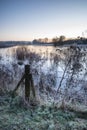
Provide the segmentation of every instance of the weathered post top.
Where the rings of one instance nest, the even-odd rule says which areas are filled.
[[[25,65],[25,74],[29,74],[30,72],[30,65]]]

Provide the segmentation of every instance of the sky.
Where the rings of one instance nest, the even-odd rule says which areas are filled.
[[[57,36],[64,35],[68,38],[69,37],[73,37],[82,36],[83,33],[81,32],[84,32],[84,35],[87,35],[87,0],[0,0],[0,41],[11,41],[9,40],[16,41],[27,41],[35,39],[49,37],[47,38],[52,38]]]

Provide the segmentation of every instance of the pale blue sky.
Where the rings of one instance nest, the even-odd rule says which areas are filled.
[[[32,40],[35,38],[42,38],[46,37],[51,38],[57,36],[64,35],[67,37],[74,37],[81,36],[83,31],[87,30],[87,0],[0,0],[0,40]]]

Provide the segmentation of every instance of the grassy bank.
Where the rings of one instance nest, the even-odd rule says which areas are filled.
[[[13,99],[10,96],[6,95],[0,97],[0,130],[87,130],[87,119],[86,115],[85,117],[86,111],[84,115],[81,111],[70,110],[66,110],[64,111],[57,107],[58,106],[53,105],[47,106],[41,105],[33,106],[29,106],[24,103],[23,99],[17,97]]]

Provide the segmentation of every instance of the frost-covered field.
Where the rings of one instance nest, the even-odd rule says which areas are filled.
[[[73,46],[63,47],[59,47],[55,48],[51,46],[17,46],[15,47],[8,48],[2,49],[0,49],[0,130],[56,130],[87,130],[87,51],[86,47],[77,47]],[[21,84],[14,98],[12,91],[17,85],[19,81],[24,73],[24,68],[26,64],[30,64],[31,72],[33,76],[33,80],[36,93],[36,99],[32,97],[32,93],[30,96],[30,101],[29,103],[25,101],[24,94],[24,80]]]
[[[52,46],[34,46],[31,45],[27,46],[18,46],[9,48],[1,49],[0,50],[0,69],[1,73],[0,74],[0,89],[3,91],[9,91],[14,89],[21,78],[24,72],[24,68],[25,64],[30,64],[31,70],[31,72],[33,76],[34,84],[36,91],[37,95],[37,99],[41,101],[42,103],[51,102],[65,102],[63,101],[70,102],[78,102],[76,101],[83,103],[87,105],[87,86],[86,88],[87,80],[87,53],[86,55],[87,49],[84,47],[77,47],[73,46],[69,47],[58,47],[56,48]],[[23,96],[24,90],[24,83],[22,83],[19,92],[18,90],[18,94]]]

